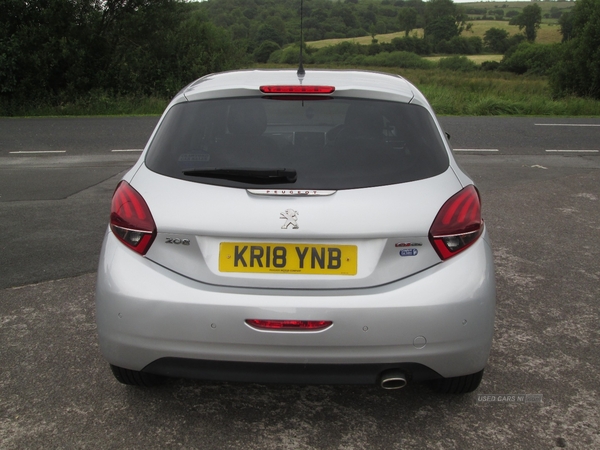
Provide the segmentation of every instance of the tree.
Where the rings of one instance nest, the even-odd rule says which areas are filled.
[[[485,32],[484,37],[484,43],[487,48],[494,52],[500,53],[504,53],[508,48],[508,39],[509,35],[508,31],[502,29],[496,28],[490,28]]]
[[[276,32],[279,39],[275,41],[281,46],[286,43],[286,37],[287,33],[285,23],[281,17],[277,16],[270,16],[265,20],[265,24],[269,26]]]
[[[262,24],[258,30],[256,39],[257,43],[261,43],[265,41],[269,41],[276,42],[280,46],[284,44],[284,36],[280,35],[271,25],[267,24]]]
[[[571,12],[566,12],[561,15],[558,21],[560,26],[560,30],[562,35],[562,42],[565,42],[571,39],[573,32],[573,18]]]
[[[459,36],[464,29],[466,16],[464,14],[462,8],[458,7],[452,0],[431,0],[425,4],[425,21],[424,34],[426,39],[430,39],[435,44],[443,40],[449,40],[456,36]]]
[[[495,16],[496,20],[501,20],[504,16],[505,13],[504,12],[502,9],[498,9],[494,11],[493,14]]]
[[[553,18],[559,19],[563,13],[560,9],[556,7],[552,7],[550,11],[550,17]]]
[[[358,26],[358,22],[352,8],[344,4],[337,7],[338,4],[336,3],[333,10],[331,15],[334,15],[340,17],[348,28],[354,28]]]
[[[405,36],[408,36],[411,31],[417,27],[418,14],[416,9],[411,7],[403,8],[399,11],[398,15],[398,19],[400,24],[400,28],[405,31]]]
[[[94,26],[101,17],[94,8],[91,0],[77,2],[66,0],[3,0],[0,4],[0,94],[3,98],[10,99],[30,100],[55,95],[65,90],[75,91],[90,89],[104,60],[96,54],[102,51],[103,45]]]
[[[12,109],[35,102],[50,103],[66,103],[88,95],[93,90],[108,94],[171,96],[187,83],[207,73],[231,69],[243,63],[246,45],[233,46],[230,32],[216,26],[202,13],[194,12],[194,5],[178,0],[0,0],[0,113],[11,114]]]
[[[460,34],[459,27],[458,27],[454,18],[450,16],[441,16],[430,21],[426,26],[424,30],[425,38],[430,39],[432,42],[437,43],[441,41],[447,41]]]
[[[558,63],[555,70],[550,79],[552,88],[555,95],[573,94],[590,98],[600,99],[600,0],[577,0],[576,4],[571,13],[572,17],[572,38],[560,45],[564,47],[562,57]]]
[[[537,35],[537,31],[540,27],[542,19],[542,11],[539,5],[533,2],[533,4],[526,6],[519,15],[513,18],[509,23],[512,25],[518,25],[520,31],[521,30],[525,29],[525,33],[526,39],[530,42],[534,42]]]
[[[376,30],[375,25],[372,24],[369,28],[369,33],[372,39],[372,43],[375,44],[377,43],[377,39],[375,39],[375,37],[377,34]]]

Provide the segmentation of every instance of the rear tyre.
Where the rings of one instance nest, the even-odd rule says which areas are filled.
[[[110,367],[114,376],[121,383],[127,385],[146,387],[150,387],[162,384],[165,380],[165,377],[158,375],[150,374],[138,371],[122,368],[111,364]]]
[[[482,371],[468,375],[449,378],[438,379],[431,382],[430,386],[436,393],[451,394],[462,394],[474,391],[479,385],[482,379],[484,370],[480,370]]]

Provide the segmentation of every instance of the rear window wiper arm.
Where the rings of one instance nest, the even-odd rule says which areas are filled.
[[[280,182],[293,183],[297,180],[297,173],[295,169],[247,168],[203,168],[201,169],[187,169],[182,171],[183,175],[212,178],[218,178],[251,183],[261,184],[280,183]]]

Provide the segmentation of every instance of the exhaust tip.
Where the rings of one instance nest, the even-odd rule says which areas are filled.
[[[390,390],[399,389],[404,388],[407,384],[407,380],[406,376],[403,372],[397,371],[389,371],[383,373],[381,377],[380,385],[383,389]]]

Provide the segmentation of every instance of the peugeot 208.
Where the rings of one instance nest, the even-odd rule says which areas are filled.
[[[116,187],[99,265],[96,301],[100,348],[117,379],[125,384],[152,385],[169,376],[250,382],[379,384],[385,388],[399,388],[411,382],[429,382],[437,392],[469,393],[479,385],[491,346],[496,296],[492,253],[481,211],[479,194],[471,179],[458,167],[444,133],[424,96],[403,77],[363,71],[309,71],[300,76],[292,70],[250,70],[208,75],[187,86],[168,105],[139,160]]]

